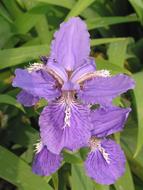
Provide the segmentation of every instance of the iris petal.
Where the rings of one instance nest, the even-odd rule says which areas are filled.
[[[51,100],[56,98],[56,97],[60,96],[60,92],[59,91],[56,87],[56,83],[55,79],[51,76],[45,71],[40,70],[35,72],[30,73],[25,69],[16,69],[15,74],[16,75],[13,81],[13,86],[15,87],[19,87],[26,91],[28,93],[36,97],[43,98],[48,99],[46,100]]]
[[[54,59],[61,65],[66,69],[69,71],[73,70],[77,67],[83,64],[86,59],[88,58],[90,51],[90,47],[89,34],[87,30],[86,24],[78,17],[73,18],[69,19],[69,21],[61,24],[59,31],[56,32],[54,38],[55,36],[55,38],[52,43],[51,51],[51,55],[50,57]]]
[[[53,102],[55,103],[52,103],[46,107],[45,107],[40,116],[39,121],[42,142],[47,146],[50,151],[56,154],[59,154],[62,149],[66,148],[73,151],[78,149],[81,147],[86,146],[90,137],[90,122],[88,117],[89,113],[88,107],[87,109],[86,106],[78,104],[73,104],[69,106],[71,107],[66,107],[66,103]]]
[[[96,69],[95,63],[93,58],[89,58],[84,64],[76,68],[76,70],[72,73],[71,80],[71,81],[75,83],[79,81],[77,80],[84,80],[84,77],[95,71]]]
[[[135,85],[134,82],[134,80],[126,75],[122,74],[120,74],[115,76],[109,77],[96,77],[90,80],[85,81],[82,88],[78,94],[78,95],[84,102],[89,103],[95,103],[103,105],[107,105],[111,104],[113,98],[125,92],[130,89],[133,89]]]
[[[109,185],[115,183],[115,182],[118,178],[122,176],[125,170],[125,162],[126,160],[124,154],[119,145],[114,142],[113,140],[108,140],[106,139],[101,142],[102,151],[103,150],[104,150],[104,154],[108,154],[109,158],[109,163],[104,157],[103,152],[98,149],[98,148],[95,150],[90,152],[85,162],[85,167],[87,175],[97,182],[97,183]]]
[[[130,108],[111,107],[110,107],[106,108],[100,108],[94,111],[91,111],[91,122],[93,126],[92,131],[92,135],[96,135],[96,137],[103,137],[107,136],[116,132],[118,132],[122,130],[127,119],[128,115],[131,110]]]
[[[40,99],[36,96],[34,96],[30,94],[23,90],[17,95],[17,101],[19,102],[25,106],[29,107],[35,105],[39,100]]]
[[[59,168],[61,164],[62,158],[60,155],[54,154],[49,151],[45,145],[41,150],[41,151],[36,154],[33,161],[32,169],[33,173],[34,173],[41,176],[48,176],[57,171]]]

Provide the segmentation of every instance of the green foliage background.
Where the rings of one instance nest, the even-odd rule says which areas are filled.
[[[143,190],[143,151],[142,147],[143,143],[143,52],[143,0],[1,0],[0,3],[0,145],[0,190],[10,190],[14,189],[21,190]],[[48,55],[50,43],[54,32],[59,26],[60,23],[72,16],[80,16],[86,21],[91,37],[92,54],[96,59],[97,69],[108,69],[114,74],[121,73],[125,73],[133,76],[136,81],[136,88],[115,100],[115,105],[127,107],[131,106],[133,110],[129,118],[124,131],[113,136],[119,144],[120,143],[125,152],[127,158],[126,171],[125,175],[118,180],[113,186],[105,186],[97,184],[88,178],[85,174],[83,168],[83,160],[86,154],[85,149],[73,154],[66,151],[64,153],[64,160],[63,165],[58,172],[51,176],[47,177],[40,177],[32,174],[31,167],[34,145],[39,137],[38,132],[38,117],[41,110],[45,103],[43,100],[33,108],[23,108],[20,104],[16,102],[16,95],[19,90],[12,88],[11,84],[15,68],[20,67],[26,67],[29,63],[38,62],[41,55]]]

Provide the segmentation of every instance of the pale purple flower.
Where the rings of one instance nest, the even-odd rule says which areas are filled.
[[[39,63],[35,63],[26,69],[17,69],[15,73],[15,78],[13,81],[13,86],[22,88],[22,92],[18,96],[18,101],[27,106],[33,106],[39,99],[44,98],[48,101],[48,106],[45,107],[42,112],[39,119],[41,141],[50,153],[60,155],[60,152],[65,148],[74,151],[87,145],[95,132],[96,137],[103,137],[114,132],[120,131],[123,127],[130,110],[113,107],[112,102],[113,98],[134,87],[134,81],[128,76],[123,74],[119,74],[115,76],[111,76],[110,72],[106,70],[97,71],[95,66],[94,59],[89,56],[90,50],[90,40],[86,25],[79,17],[75,18],[71,18],[68,22],[61,24],[59,31],[55,33],[51,48],[51,52],[49,58],[45,57],[41,57],[44,64]],[[90,111],[90,104],[100,104],[100,108],[93,113]],[[38,161],[42,156],[46,154],[45,148],[41,153],[36,156]],[[98,126],[102,126],[102,129],[99,129]],[[34,168],[38,168],[39,166],[34,166]],[[108,121],[104,121],[106,117]]]
[[[104,184],[109,185],[115,183],[116,180],[124,174],[125,170],[125,164],[126,160],[124,154],[119,145],[114,142],[113,140],[107,139],[97,139],[97,138],[93,136],[90,141],[90,144],[91,150],[86,159],[85,164],[85,168],[87,175],[100,184]]]
[[[40,142],[36,144],[36,152],[33,162],[32,169],[33,173],[34,173],[41,176],[48,176],[57,171],[61,165],[61,163],[63,159],[61,155],[54,154],[49,151],[46,146],[41,143],[43,142]]]
[[[119,145],[114,142],[113,140],[107,139],[105,137],[109,135],[122,130],[123,127],[126,120],[131,109],[128,108],[126,109],[115,107],[111,107],[113,108],[100,108],[96,110],[91,113],[91,119],[93,126],[91,133],[92,133],[92,136],[89,142],[88,146],[90,147],[90,151],[86,159],[85,164],[85,169],[88,176],[89,176],[98,183],[103,184],[108,184],[106,185],[112,184],[120,177],[122,176],[125,170],[125,162],[126,160],[124,154]]]

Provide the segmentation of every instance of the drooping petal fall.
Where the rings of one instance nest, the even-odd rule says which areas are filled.
[[[85,168],[87,175],[100,184],[104,184],[109,185],[115,183],[115,182],[118,178],[122,176],[125,170],[125,162],[126,160],[124,154],[119,145],[114,142],[113,140],[110,140],[104,139],[99,146],[90,152],[85,162]]]
[[[16,69],[15,73],[15,77],[13,81],[13,86],[16,87],[22,88],[24,90],[28,93],[36,97],[43,98],[48,99],[46,100],[51,100],[56,98],[56,97],[60,96],[60,92],[59,91],[56,87],[56,82],[54,78],[45,71],[41,70],[30,73],[25,69]]]
[[[49,151],[46,146],[42,146],[44,147],[39,151],[41,152],[36,153],[36,154],[33,161],[32,169],[33,173],[34,173],[41,176],[48,176],[55,172],[59,169],[60,165],[61,165],[62,159],[61,155],[54,154]]]
[[[95,103],[103,105],[107,105],[111,104],[113,98],[114,98],[125,92],[130,89],[133,89],[135,85],[134,82],[134,80],[126,75],[122,74],[118,74],[120,75],[105,77],[96,77],[90,80],[85,81],[82,87],[82,88],[78,94],[78,95],[84,102],[89,103]]]
[[[70,20],[66,22],[61,24],[60,27],[59,31],[56,32],[54,36],[55,38],[52,43],[51,51],[51,55],[50,57],[54,59],[61,65],[66,69],[69,71],[73,70],[77,67],[83,64],[88,57],[90,52],[90,48],[89,33],[88,33],[86,25],[79,17],[68,19]]]
[[[118,132],[122,130],[127,119],[128,115],[131,110],[130,108],[111,107],[110,107],[106,108],[100,108],[94,111],[91,111],[91,115],[92,130],[91,134],[96,136],[97,137],[105,137],[111,134]]]
[[[26,92],[27,91],[22,90],[17,96],[17,101],[24,105],[25,106],[29,107],[34,105],[39,101],[39,97],[35,96],[33,96],[33,95]]]
[[[59,154],[63,148],[66,148],[72,151],[76,150],[84,146],[86,146],[90,137],[90,122],[88,117],[89,115],[89,111],[87,107],[83,105],[73,103],[69,106],[64,103],[55,102],[50,104],[46,107],[45,107],[40,116],[39,121],[41,136],[42,141],[47,147],[50,151],[56,154]]]

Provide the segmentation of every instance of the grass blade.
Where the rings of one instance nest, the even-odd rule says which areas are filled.
[[[116,42],[110,44],[108,50],[107,55],[108,53],[109,61],[113,64],[117,64],[115,65],[121,66],[123,67],[126,57],[127,53],[127,49],[128,45],[131,41],[131,39],[130,38],[126,38],[124,41],[120,41]]]
[[[83,10],[84,10],[94,2],[96,0],[83,0],[85,1],[81,0],[78,0],[76,4],[75,2],[75,4],[71,10],[68,14],[66,18],[67,19],[71,17],[77,16],[80,15]]]
[[[0,95],[0,105],[2,103],[12,105],[16,107],[22,111],[25,112],[24,109],[21,104],[16,101],[16,99],[8,95],[4,94],[5,95]]]
[[[140,151],[143,145],[143,103],[142,99],[143,85],[143,71],[141,72],[139,72],[133,75],[134,78],[136,82],[136,86],[134,90],[135,97],[136,103],[137,114],[138,122],[138,133],[137,144],[136,151],[134,156],[136,157]]]
[[[89,30],[97,28],[106,27],[110,25],[118,24],[122,23],[135,22],[139,21],[139,20],[136,15],[131,15],[129,16],[121,16],[105,17],[99,17],[91,19],[87,19],[86,22],[88,26],[88,28]]]
[[[133,181],[132,176],[128,162],[126,162],[126,169],[125,173],[114,185],[116,189],[116,190],[127,189],[131,190],[135,190]]]
[[[3,50],[0,51],[0,61],[1,59],[0,69],[1,69],[12,66],[23,63],[23,62],[27,62],[31,60],[36,59],[40,56],[43,55],[47,55],[49,50],[49,45],[39,45],[35,46],[25,47],[15,48]]]
[[[31,167],[22,160],[12,153],[6,149],[4,147],[0,146],[0,153],[1,151],[0,158],[0,177],[10,182],[18,187],[23,189],[26,190],[38,190],[42,188],[42,190],[52,190],[52,189],[41,177],[34,175],[31,171]]]

